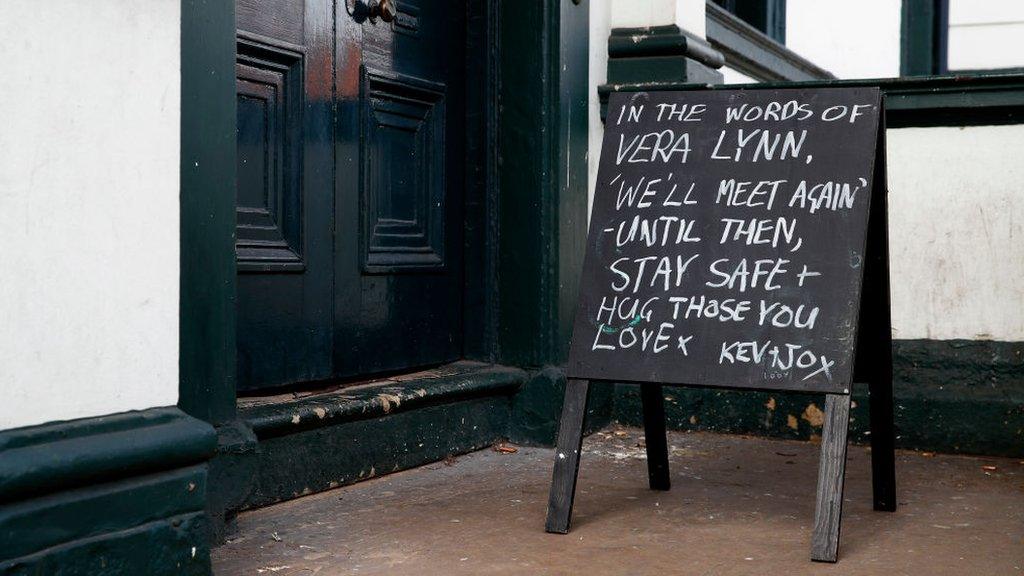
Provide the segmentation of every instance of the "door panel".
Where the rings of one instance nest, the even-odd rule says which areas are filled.
[[[301,211],[301,172],[295,168],[301,161],[302,54],[282,48],[269,46],[255,38],[240,37],[236,69],[238,130],[237,234],[236,243],[239,269],[245,271],[301,271],[304,266],[300,254],[302,218]]]
[[[445,116],[444,85],[395,74],[389,76],[367,70],[363,77],[365,122],[363,136],[363,210],[364,272],[395,273],[414,270],[444,270],[445,180],[443,171]]]

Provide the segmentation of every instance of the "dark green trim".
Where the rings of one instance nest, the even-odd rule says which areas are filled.
[[[129,476],[177,468],[207,460],[214,453],[215,435],[212,427],[173,408],[155,408],[150,410],[22,428],[0,432],[0,503]]]
[[[800,56],[780,43],[709,0],[706,1],[706,36],[711,45],[725,55],[725,62],[727,66],[760,81],[798,81],[828,79],[836,78],[832,74]]]
[[[543,0],[531,2],[504,0],[498,3],[498,100],[491,104],[497,112],[498,253],[496,302],[497,312],[498,362],[528,369],[532,375],[515,402],[508,433],[521,443],[550,443],[553,435],[542,423],[557,423],[562,398],[558,382],[565,382],[558,366],[566,360],[587,233],[588,172],[587,165],[588,131],[589,3],[570,0]]]
[[[613,91],[668,90],[772,89],[783,88],[876,86],[881,89],[885,98],[887,126],[891,128],[918,126],[956,126],[1024,123],[1024,74],[995,74],[975,76],[951,76],[887,79],[869,79],[793,82],[711,86],[674,82],[665,82],[652,85],[642,84],[603,85],[599,87],[603,115],[609,93]]]
[[[1018,457],[1024,456],[1024,342],[904,340],[894,342],[894,393],[896,409],[897,446],[912,449]],[[666,413],[670,429],[701,430],[803,439],[821,433],[816,411],[823,408],[823,396],[814,394],[770,393],[684,388],[666,388]],[[639,394],[635,385],[618,385],[615,398],[615,419],[623,423],[638,426],[642,424]],[[862,443],[869,442],[867,385],[855,385],[853,391],[854,407],[851,418],[851,438]]]
[[[894,344],[894,367],[898,445],[926,450],[1024,457],[1024,342],[1012,342],[961,340],[896,340]]]
[[[588,2],[576,4],[571,0],[547,0],[532,2],[504,0],[499,4],[499,30],[498,153],[499,216],[498,285],[498,362],[509,365],[534,367],[563,362],[567,351],[586,236],[588,115]]]
[[[557,134],[551,168],[556,176],[550,200],[557,203],[557,213],[549,214],[549,224],[558,234],[554,237],[557,260],[545,262],[557,271],[557,277],[548,277],[550,289],[557,307],[552,328],[553,345],[543,363],[564,362],[567,358],[586,243],[588,222],[588,157],[589,135],[589,2],[574,2],[570,0],[558,0],[558,35],[556,41],[558,60],[553,62],[552,78],[557,78],[557,91],[552,94],[555,105],[552,125],[546,126],[550,134]]]
[[[982,68],[960,69],[953,70],[948,73],[958,76],[969,76],[992,75],[1024,75],[1024,67],[1019,66],[1014,67],[994,68]]]
[[[28,556],[53,547],[101,536],[153,522],[203,511],[206,475],[203,465],[178,470],[92,486],[16,503],[0,507],[0,560]]]
[[[368,385],[343,388],[335,392],[294,399],[291,394],[282,396],[244,399],[240,407],[240,415],[261,440],[316,428],[334,426],[342,423],[382,417],[389,414],[418,409],[429,406],[488,396],[510,396],[523,384],[527,375],[519,369],[469,362],[458,362],[441,368],[390,380],[384,379]]]
[[[234,239],[235,227],[235,175],[236,157],[235,31],[234,2],[221,0],[181,0],[181,30],[180,281],[179,406],[187,413],[213,424],[228,422],[235,416],[236,381],[235,306],[236,265]]]
[[[945,74],[947,70],[948,18],[948,0],[903,0],[901,14],[901,60],[900,72],[902,76],[925,76]]]
[[[518,444],[540,446],[554,446],[566,384],[565,372],[559,368],[548,367],[531,373],[526,383],[514,397],[508,437],[511,441]],[[594,382],[591,386],[585,417],[585,432],[589,433],[607,425],[612,421],[614,388],[611,384]]]
[[[1007,74],[1006,75],[952,76],[893,80],[880,84],[885,96],[887,125],[891,127],[990,125],[1024,123],[1024,74]]]
[[[713,68],[719,68],[725,63],[724,56],[704,40],[687,34],[675,24],[642,28],[612,28],[608,43],[608,58],[624,58],[662,56],[686,56]]]
[[[467,4],[466,87],[466,222],[464,246],[465,274],[464,320],[465,328],[463,346],[465,358],[487,362],[497,362],[497,285],[499,216],[497,175],[499,157],[497,148],[498,116],[496,103],[498,91],[498,5],[493,2],[471,2]]]
[[[211,574],[209,548],[205,541],[206,519],[202,513],[193,513],[152,522],[114,533],[89,538],[59,546],[7,562],[0,562],[0,571],[6,576],[38,576],[42,575],[77,576],[207,576]]]
[[[255,458],[258,448],[258,442],[252,430],[240,420],[231,424],[219,426],[217,430],[217,444],[216,455],[208,462],[208,480],[206,509],[209,521],[211,543],[222,543],[230,532],[237,511],[248,501],[254,489],[257,471]]]
[[[210,574],[205,506],[207,469],[205,462],[214,452],[216,437],[213,427],[173,407],[169,407],[0,431],[0,574],[85,574],[133,575]]]
[[[251,482],[252,470],[238,464],[237,452],[255,448],[255,441],[247,443],[238,439],[252,436],[236,419],[237,377],[235,212],[236,196],[236,42],[235,1],[214,0],[181,0],[181,61],[180,264],[179,407],[189,414],[217,426],[217,457],[210,461],[211,478],[208,511],[211,536],[218,541],[225,533],[224,512],[239,500],[235,493]]]
[[[612,30],[608,42],[608,62],[607,77],[610,84],[637,82],[670,82],[677,81],[707,83],[721,83],[722,75],[715,70],[723,65],[725,57],[703,40],[688,35],[674,24],[647,28],[617,28]]]

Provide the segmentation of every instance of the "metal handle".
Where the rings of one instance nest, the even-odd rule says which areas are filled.
[[[371,18],[379,18],[383,21],[389,23],[393,21],[397,12],[395,0],[371,0],[369,4],[369,14]]]

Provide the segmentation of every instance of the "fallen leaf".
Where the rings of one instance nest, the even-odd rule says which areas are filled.
[[[984,465],[980,468],[985,471],[995,471],[997,470],[997,466],[991,465]]]
[[[493,445],[493,449],[494,451],[505,454],[513,454],[518,452],[518,448],[514,446],[503,443]]]
[[[813,403],[810,403],[805,409],[801,416],[801,418],[808,422],[813,427],[822,427],[824,422],[824,412]]]
[[[933,452],[921,452],[920,456],[930,458],[935,456],[935,453]]]

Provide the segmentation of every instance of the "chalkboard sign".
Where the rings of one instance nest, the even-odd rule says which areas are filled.
[[[867,226],[881,110],[880,93],[875,87],[837,90],[813,89],[614,93],[610,97],[568,369],[572,378],[848,393],[852,376]]]
[[[559,534],[569,532],[591,381],[639,382],[650,488],[670,489],[669,459],[662,384],[733,387],[743,389],[825,392],[811,559],[830,562],[837,561],[852,380],[868,383],[874,509],[896,510],[884,122],[881,94],[876,88],[824,88],[776,89],[753,86],[737,90],[613,93],[610,98],[557,441],[545,530]]]

